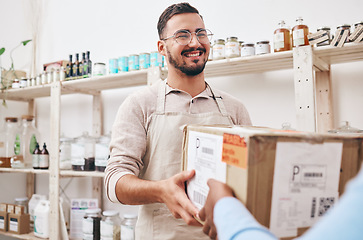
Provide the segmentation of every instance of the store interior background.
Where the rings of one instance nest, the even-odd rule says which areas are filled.
[[[29,72],[34,68],[39,75],[43,64],[60,60],[68,60],[69,54],[81,53],[90,50],[92,62],[106,62],[112,58],[156,50],[158,36],[156,27],[159,16],[165,8],[176,1],[160,0],[156,1],[88,0],[65,0],[61,1],[51,0],[0,0],[0,48],[5,46],[6,52],[0,58],[1,67],[10,68],[10,50],[24,40],[33,39],[27,46],[16,49],[13,55],[15,68]],[[273,47],[273,33],[282,18],[292,28],[298,16],[302,16],[311,33],[321,26],[330,26],[333,34],[337,25],[346,23],[353,24],[362,20],[363,0],[347,0],[343,2],[325,0],[321,1],[311,0],[302,1],[290,0],[278,0],[242,1],[192,0],[188,1],[199,10],[204,19],[206,27],[214,33],[214,39],[235,36],[246,42],[255,42],[267,39]],[[296,128],[296,120],[293,69],[222,77],[207,79],[211,86],[226,91],[241,100],[247,108],[254,125],[281,128],[282,123],[287,122],[291,123],[292,128]],[[352,63],[332,65],[332,80],[334,120],[335,127],[339,127],[343,121],[349,121],[353,127],[363,129],[363,113],[362,109],[363,99],[363,61]],[[85,131],[92,132],[92,97],[81,94],[70,94],[61,97],[61,132],[70,137],[78,137]],[[110,132],[119,106],[127,96],[127,95],[145,86],[102,91],[103,119],[103,133]],[[18,173],[0,173],[0,202],[12,203],[15,197],[26,196],[26,175]],[[50,143],[50,97],[35,99],[36,125],[41,134],[40,143]],[[90,178],[61,179],[61,184],[68,198],[90,198],[92,193],[92,182]],[[0,126],[6,117],[20,117],[27,112],[27,103],[7,101],[7,108],[0,106]],[[36,193],[48,195],[48,174],[36,174]],[[122,206],[118,204],[112,204],[104,197],[104,209],[117,209],[121,213],[137,212],[137,207]],[[36,58],[35,65],[31,64],[34,54]]]

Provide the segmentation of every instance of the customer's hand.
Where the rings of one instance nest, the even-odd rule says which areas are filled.
[[[189,171],[184,171],[179,173],[168,179],[161,181],[163,191],[161,196],[162,202],[164,202],[167,206],[175,218],[182,218],[188,225],[197,226],[203,226],[193,217],[198,214],[198,210],[192,203],[189,199],[185,191],[185,182],[193,178],[195,174],[194,170]]]
[[[216,239],[217,237],[217,233],[216,228],[214,224],[213,217],[213,213],[215,204],[222,198],[231,196],[234,197],[234,194],[232,189],[227,185],[214,179],[209,179],[207,183],[209,187],[209,191],[206,202],[204,206],[200,211],[199,214],[199,218],[203,221],[205,221],[203,228],[203,232],[207,235],[212,239]]]

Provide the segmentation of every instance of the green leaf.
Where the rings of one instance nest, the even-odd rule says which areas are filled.
[[[5,48],[1,48],[0,51],[0,55],[1,55],[5,52]]]
[[[31,41],[32,41],[31,38],[30,40],[26,40],[21,42],[24,46]]]

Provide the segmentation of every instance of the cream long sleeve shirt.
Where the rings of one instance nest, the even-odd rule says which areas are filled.
[[[143,158],[146,151],[147,135],[151,117],[156,110],[158,88],[161,83],[161,80],[153,85],[144,88],[128,96],[119,108],[112,130],[112,137],[110,145],[110,157],[105,172],[105,179],[104,179],[107,197],[113,202],[119,202],[116,196],[116,182],[123,176],[127,174],[139,175],[143,168]],[[183,112],[193,114],[212,112],[219,112],[216,102],[212,97],[212,93],[208,87],[198,95],[193,97],[187,93],[180,90],[171,88],[167,84],[165,110],[167,112]],[[251,125],[250,117],[244,105],[236,98],[224,92],[213,89],[215,97],[221,97],[228,113],[231,118],[234,125]],[[175,131],[183,131],[180,129],[175,129]],[[179,150],[182,151],[182,145]]]

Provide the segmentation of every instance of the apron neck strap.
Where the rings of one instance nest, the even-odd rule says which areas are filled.
[[[165,107],[166,95],[166,91],[167,83],[165,79],[159,86],[157,100],[156,112],[159,113],[165,113]],[[228,116],[226,109],[221,96],[217,96],[217,98],[212,90],[212,89],[207,82],[205,82],[210,91],[212,95],[212,98],[215,100],[219,110],[222,115],[227,116]]]

